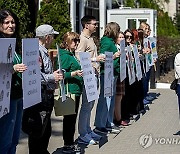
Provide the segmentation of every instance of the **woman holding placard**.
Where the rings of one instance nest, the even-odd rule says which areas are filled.
[[[115,88],[117,77],[118,76],[120,72],[120,68],[119,59],[120,53],[115,45],[115,42],[119,34],[120,28],[120,26],[115,22],[111,22],[107,24],[105,28],[104,35],[101,39],[100,46],[100,54],[105,54],[106,50],[108,52],[112,52],[113,54],[113,64],[114,70],[113,79],[114,77],[112,84],[113,82],[111,89],[113,86],[113,96],[108,97],[104,97],[104,82],[105,78],[104,71],[104,63],[101,63],[100,74],[100,94],[97,106],[96,113],[95,122],[94,124],[96,128],[95,127],[95,132],[106,133],[109,131],[112,133],[118,133],[120,132],[119,128],[116,127],[113,122],[114,114],[114,96],[116,92],[116,88]],[[110,104],[109,108],[108,106],[108,102],[106,101],[111,101]]]
[[[125,94],[125,81],[122,81],[121,83],[120,79],[120,75],[119,73],[117,80],[116,88],[115,103],[114,118],[114,123],[117,125],[122,125],[126,126],[128,125],[127,122],[121,119],[121,103],[122,99]],[[126,38],[124,38],[124,34],[123,32],[119,32],[118,38],[117,38],[116,42],[116,46],[118,50],[119,52],[120,50],[120,42]]]
[[[63,41],[60,46],[59,54],[59,58],[61,62],[61,68],[66,71],[65,72],[64,74],[66,86],[68,86],[68,92],[72,93],[70,94],[75,94],[75,104],[76,102],[75,109],[75,114],[69,115],[64,115],[63,122],[63,137],[64,143],[63,152],[66,153],[72,153],[78,150],[74,144],[74,137],[76,120],[79,106],[80,98],[80,97],[82,93],[83,84],[83,80],[82,76],[83,72],[82,73],[81,67],[78,61],[74,55],[74,52],[78,45],[80,40],[78,34],[74,32],[67,32],[63,37]]]
[[[22,92],[22,82],[21,73],[25,71],[28,68],[23,64],[22,63],[21,56],[18,54],[16,52],[18,52],[18,46],[16,46],[16,50],[15,54],[13,62],[13,68],[14,70],[12,76],[11,88],[10,103],[10,112],[3,116],[0,120],[0,153],[5,154],[15,154],[16,152],[16,146],[17,146],[20,134],[21,127],[21,123],[23,111]],[[19,27],[18,19],[14,13],[13,13],[9,10],[0,10],[0,38],[18,38],[18,25]]]

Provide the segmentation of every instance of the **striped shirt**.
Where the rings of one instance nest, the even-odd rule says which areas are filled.
[[[45,66],[44,67],[43,73],[41,70],[41,81],[42,85],[46,85],[47,83],[47,90],[55,90],[55,79],[53,73],[53,68],[51,60],[48,54],[48,50],[43,46],[40,43],[39,45],[39,49],[41,56],[43,64],[41,64]],[[41,68],[42,70],[42,65]]]

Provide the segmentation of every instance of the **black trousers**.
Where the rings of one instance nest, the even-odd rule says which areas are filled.
[[[76,120],[78,112],[79,104],[80,100],[80,96],[76,96],[75,99],[76,106],[75,109],[76,114],[69,115],[65,115],[63,119],[63,135],[64,145],[73,145],[74,143],[74,136],[75,132]]]
[[[48,119],[48,121],[43,134],[41,137],[37,137],[30,135],[29,134],[28,138],[29,154],[49,154],[48,150],[47,150],[52,129],[51,126],[51,118],[50,118],[51,116],[49,116]],[[45,110],[46,111],[50,112],[50,115],[51,115],[53,108],[54,100],[54,96],[52,93],[52,97],[50,97],[48,101],[52,102],[52,106],[50,107],[39,107],[41,108],[37,111],[38,110],[31,111],[34,112],[40,112]],[[39,118],[38,116],[37,118]]]

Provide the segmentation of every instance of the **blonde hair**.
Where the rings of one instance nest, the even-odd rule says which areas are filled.
[[[75,39],[79,39],[79,34],[78,34],[74,32],[66,32],[63,37],[63,41],[60,45],[60,48],[63,49],[68,49],[74,38]]]
[[[118,37],[120,31],[120,27],[119,24],[118,24],[115,22],[111,22],[107,24],[105,28],[104,35],[105,36],[106,36],[113,39],[115,42]]]
[[[147,25],[148,24],[144,22],[143,21],[140,25],[139,29],[144,29]]]

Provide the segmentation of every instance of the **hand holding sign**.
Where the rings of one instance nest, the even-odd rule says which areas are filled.
[[[96,57],[96,61],[99,62],[105,62],[105,55],[104,54],[100,54],[100,55]]]
[[[76,76],[76,75],[80,77],[84,76],[83,75],[83,70],[77,70],[73,72],[72,71],[71,76]]]
[[[53,74],[56,82],[59,82],[57,81],[63,80],[63,75],[64,74],[60,73],[59,69],[55,71],[54,70]]]
[[[17,72],[21,72],[21,73],[25,71],[26,69],[27,71],[27,66],[25,64],[21,63],[22,64],[17,64],[13,66],[14,71]]]

